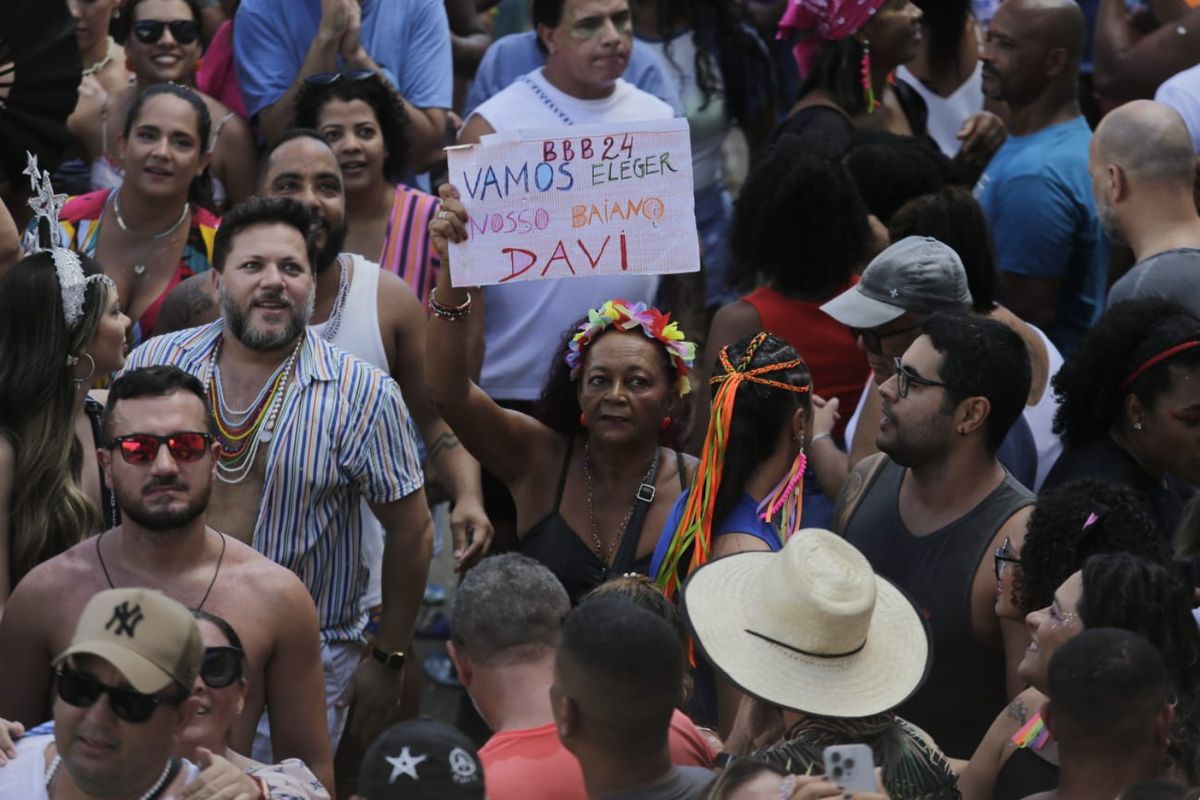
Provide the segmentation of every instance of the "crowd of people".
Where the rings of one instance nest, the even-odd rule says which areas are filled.
[[[1189,0],[53,0],[46,24],[73,26],[81,67],[67,153],[0,178],[0,796],[2,800],[521,798],[1016,800],[1200,798],[1200,127],[1200,6]],[[443,149],[525,129],[564,135],[575,125],[634,126],[678,117],[688,122],[697,253],[661,234],[659,245],[700,270],[454,285],[473,213]],[[455,574],[443,659],[414,657],[432,558],[446,541]],[[461,692],[457,719],[418,718],[424,673]]]

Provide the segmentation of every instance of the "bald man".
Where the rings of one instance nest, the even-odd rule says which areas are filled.
[[[1195,168],[1190,135],[1180,114],[1171,107],[1153,101],[1141,100],[1125,104],[1104,117],[1091,142],[1089,165],[1099,215],[1108,235],[1131,246],[1138,263],[1109,290],[1108,305],[1125,300],[1152,297],[1174,299],[1200,315],[1200,220],[1193,197]]]
[[[986,168],[975,190],[992,230],[1004,302],[1017,314],[1045,331],[1065,357],[1102,313],[1107,282],[1107,247],[1095,208],[1088,171],[1088,148],[1091,134],[1077,101],[1078,70],[1084,41],[1084,18],[1075,0],[1004,0],[992,18],[981,53],[983,92],[991,99],[1008,103],[1011,135]]]

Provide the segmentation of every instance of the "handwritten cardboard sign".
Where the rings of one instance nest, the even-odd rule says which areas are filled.
[[[450,246],[452,283],[456,286],[475,286],[530,280],[625,274],[658,274],[697,271],[700,263],[694,208],[691,150],[686,120],[677,119],[652,122],[578,126],[485,135],[479,144],[448,148],[449,179],[458,189],[469,216],[467,241]]]

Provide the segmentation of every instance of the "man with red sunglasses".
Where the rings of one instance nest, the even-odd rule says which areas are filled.
[[[332,786],[332,758],[324,715],[324,690],[316,609],[306,587],[296,576],[248,546],[207,526],[206,513],[216,467],[216,448],[203,387],[196,378],[172,366],[158,366],[129,371],[110,386],[99,457],[121,513],[122,525],[106,533],[86,540],[30,572],[15,589],[0,621],[0,717],[35,726],[49,716],[51,690],[50,658],[66,649],[81,610],[99,593],[117,587],[149,587],[183,604],[221,615],[239,631],[245,652],[249,690],[245,711],[234,726],[230,743],[233,750],[249,756],[257,722],[266,704],[272,709],[271,740],[277,759],[301,758],[322,782]]]
[[[131,797],[156,798],[172,797],[195,778],[199,769],[189,761],[172,757],[172,750],[199,705],[191,690],[205,653],[198,627],[187,609],[159,592],[143,589],[115,589],[95,594],[83,609],[69,643],[54,659],[53,733],[23,737],[16,745],[17,756],[0,771],[0,797],[39,800],[84,796],[105,800]]]

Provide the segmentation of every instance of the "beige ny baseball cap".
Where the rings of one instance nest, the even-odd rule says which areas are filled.
[[[103,591],[95,595],[84,608],[70,645],[53,662],[56,667],[71,655],[90,654],[102,658],[112,664],[137,692],[154,695],[175,681],[190,691],[202,663],[204,648],[196,622],[188,609],[160,592],[143,588],[123,588]]]

